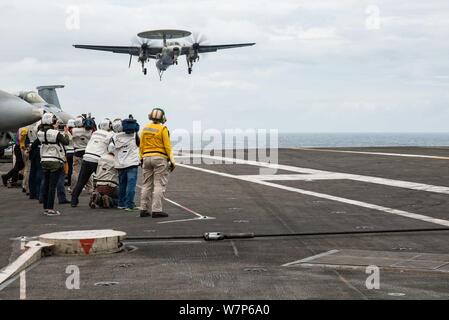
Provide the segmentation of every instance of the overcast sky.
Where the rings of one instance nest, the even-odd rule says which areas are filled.
[[[210,1],[202,0],[174,0],[128,1],[122,0],[100,1],[0,0],[0,89],[12,92],[48,84],[66,84],[59,94],[64,109],[73,114],[91,112],[97,117],[124,117],[132,112],[143,124],[152,106],[161,106],[166,110],[170,128],[192,129],[192,121],[201,120],[204,128],[277,128],[283,132],[449,132],[449,2],[445,0],[411,1],[401,0],[324,0],[316,1],[284,0],[276,1],[246,0]],[[244,42],[258,42],[255,47],[220,51],[203,56],[189,77],[185,59],[167,71],[161,83],[152,60],[148,66],[148,76],[144,76],[136,62],[128,69],[128,55],[74,49],[71,44],[131,45],[133,37],[140,31],[163,28],[185,29],[206,35],[208,44]],[[73,24],[72,15],[80,11],[79,29]]]

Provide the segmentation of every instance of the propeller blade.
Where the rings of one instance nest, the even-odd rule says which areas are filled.
[[[129,64],[129,69],[131,67],[132,59],[132,55],[130,55]]]
[[[203,44],[204,44],[205,40],[206,42],[207,40],[204,34],[200,34],[197,36],[197,40],[196,43]]]
[[[194,45],[198,46],[202,44],[207,41],[207,40],[204,34],[198,33],[193,33],[187,40],[188,44],[192,46]]]
[[[133,45],[139,46],[142,47],[144,46],[149,47],[151,43],[152,42],[148,39],[141,38],[137,36],[134,36],[131,41]]]

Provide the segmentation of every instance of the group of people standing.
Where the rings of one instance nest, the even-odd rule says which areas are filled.
[[[15,163],[11,171],[1,177],[5,186],[11,180],[11,185],[17,185],[19,174],[23,169],[22,191],[32,199],[38,199],[43,205],[45,214],[49,216],[60,215],[60,211],[54,209],[56,193],[60,204],[70,203],[72,207],[78,207],[80,194],[85,190],[90,194],[89,207],[116,208],[131,211],[140,211],[140,217],[168,217],[163,211],[162,202],[169,174],[176,168],[164,111],[156,107],[149,115],[151,122],[147,124],[139,135],[140,127],[136,120],[132,118],[111,120],[106,118],[97,125],[92,117],[83,115],[64,124],[51,113],[45,113],[39,123],[18,130],[14,147]],[[140,165],[142,167],[143,177],[140,208],[135,205],[135,196]],[[71,195],[71,201],[67,200],[64,184],[67,179],[66,184]]]

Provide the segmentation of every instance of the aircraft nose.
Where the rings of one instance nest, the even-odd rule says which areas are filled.
[[[26,126],[33,123],[37,121],[41,118],[42,114],[40,110],[36,108],[19,98],[3,91],[0,91],[0,131],[16,130],[21,127]]]

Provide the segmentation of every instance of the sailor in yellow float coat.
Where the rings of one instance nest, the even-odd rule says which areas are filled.
[[[169,172],[174,170],[176,164],[174,158],[169,135],[169,129],[163,124],[166,122],[165,113],[162,109],[154,108],[148,117],[152,121],[143,128],[140,138],[140,156],[142,160],[143,176],[143,181],[141,197],[141,217],[148,217],[159,218],[169,216],[162,209],[162,202],[168,181]]]

